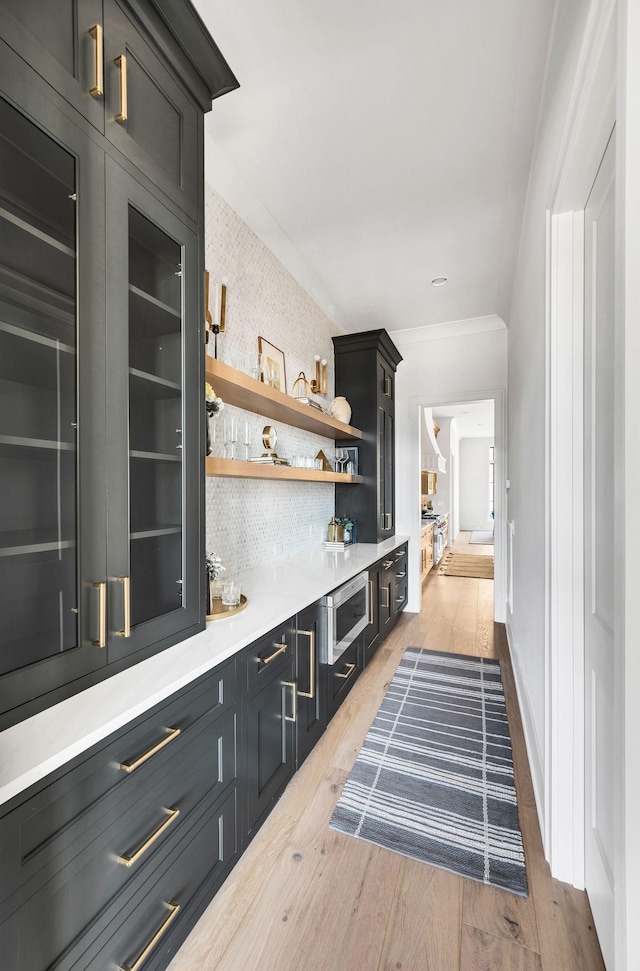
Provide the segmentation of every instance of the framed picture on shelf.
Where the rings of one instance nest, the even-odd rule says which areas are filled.
[[[343,451],[347,453],[346,458],[346,462],[344,470],[347,474],[358,475],[359,453],[359,449],[356,445],[355,447],[346,447]]]
[[[262,355],[262,382],[286,394],[287,393],[286,384],[285,359],[284,353],[265,339],[260,336],[258,338],[258,350],[260,355]]]

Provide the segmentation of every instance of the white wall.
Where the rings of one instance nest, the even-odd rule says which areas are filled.
[[[450,434],[452,418],[440,417],[435,420],[440,429],[437,438],[437,443],[442,455],[446,461],[446,471],[437,473],[437,488],[432,500],[434,511],[442,514],[447,513],[451,514],[452,507],[451,486],[451,449]]]
[[[513,525],[513,612],[507,611],[507,625],[539,813],[545,832],[545,772],[549,770],[545,726],[546,657],[545,548],[546,443],[545,438],[545,376],[547,289],[547,210],[553,189],[558,161],[563,151],[570,111],[578,93],[576,81],[579,75],[582,40],[592,4],[589,0],[558,3],[531,173],[509,319],[508,474],[510,481],[507,517]]]
[[[504,395],[507,384],[507,333],[503,322],[497,316],[413,330],[393,332],[392,337],[404,359],[399,366],[396,378],[396,516],[398,533],[410,535],[412,567],[409,572],[409,596],[407,610],[420,611],[421,594],[420,575],[420,518],[419,513],[420,477],[419,426],[421,405],[426,406],[494,398],[496,405],[496,471],[499,477],[496,516],[496,592],[504,580],[504,534],[500,532],[503,525],[504,454],[501,445],[500,431],[504,410]],[[504,620],[499,601],[497,597],[495,619]]]
[[[227,330],[218,337],[218,357],[243,369],[249,357],[257,355],[259,334],[284,352],[288,392],[300,370],[313,377],[315,353],[329,360],[326,403],[332,401],[334,384],[332,336],[341,332],[259,238],[209,184],[205,196],[205,230],[206,264],[214,281],[227,283]],[[333,484],[225,478],[208,478],[206,482],[206,547],[220,556],[231,573],[260,566],[282,556],[321,544],[335,508],[335,490]],[[278,434],[277,453],[283,456],[314,455],[322,448],[328,456],[335,450],[335,442],[227,405],[216,422],[217,428],[224,417],[235,416],[249,422],[251,442],[250,455],[262,454],[261,433],[265,424],[274,424]]]
[[[459,441],[459,521],[461,530],[489,530],[493,528],[493,520],[489,515],[489,469],[490,447],[494,445],[494,438],[464,438]]]

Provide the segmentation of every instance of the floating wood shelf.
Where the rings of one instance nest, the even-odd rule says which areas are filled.
[[[214,358],[206,356],[206,379],[212,384],[217,395],[227,403],[318,435],[337,440],[360,440],[363,436],[361,431],[305,404],[241,372]],[[355,478],[343,475],[328,480],[329,473],[314,473],[325,477],[322,481],[349,481]],[[312,470],[288,469],[289,472],[312,472]],[[279,477],[270,474],[261,477]],[[297,478],[307,478],[301,475]]]
[[[361,476],[299,468],[280,465],[270,465],[246,461],[213,457],[208,456],[206,460],[206,476],[213,476],[249,478],[274,479],[296,481],[309,481],[329,483],[359,483],[363,481]]]

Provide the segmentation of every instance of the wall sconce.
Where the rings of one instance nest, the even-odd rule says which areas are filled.
[[[214,334],[214,357],[217,358],[217,342],[218,334],[225,332],[226,326],[226,285],[219,283],[215,287],[213,315],[210,306],[210,276],[209,271],[205,270],[205,329],[207,342],[209,342],[209,334]]]
[[[320,359],[320,355],[315,355],[315,378],[310,383],[312,393],[325,395],[327,392],[327,375],[326,371],[327,359]]]

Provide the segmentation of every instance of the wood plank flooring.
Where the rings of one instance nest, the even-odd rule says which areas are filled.
[[[586,895],[551,878],[544,856],[504,628],[493,623],[493,581],[441,576],[433,570],[424,583],[422,613],[402,616],[258,834],[171,964],[169,971],[377,971],[605,971]],[[328,828],[328,820],[405,647],[411,646],[501,659],[530,892],[528,899],[419,863]],[[468,543],[469,534],[461,534],[454,546],[482,555],[492,554],[494,548]]]

